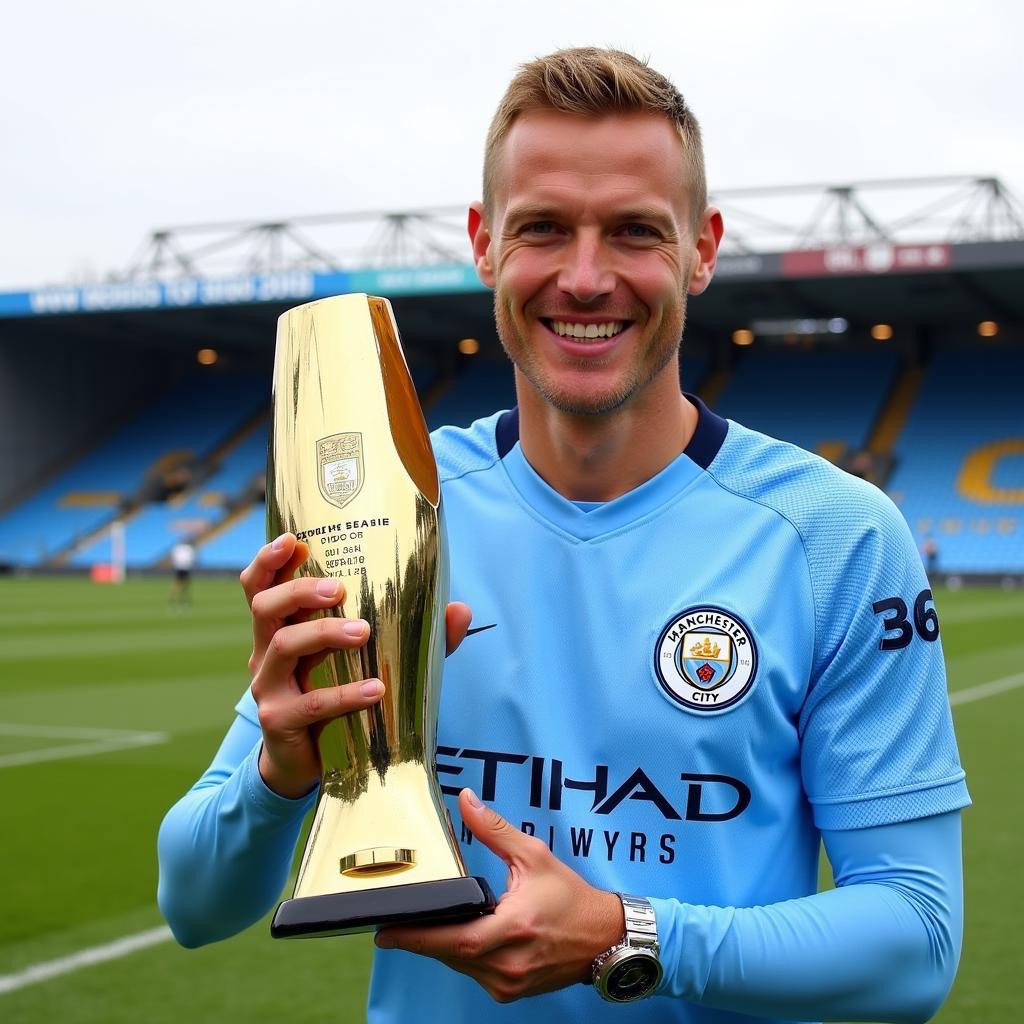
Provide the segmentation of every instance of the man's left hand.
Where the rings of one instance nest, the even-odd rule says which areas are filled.
[[[507,889],[492,914],[461,924],[420,927],[388,927],[376,934],[376,945],[381,948],[398,948],[438,959],[450,967],[472,977],[498,1002],[504,1003],[590,980],[592,962],[597,956],[621,940],[625,930],[621,902],[615,894],[592,887],[553,855],[543,840],[524,834],[483,803],[467,788],[459,796],[461,819],[474,836],[508,865]]]

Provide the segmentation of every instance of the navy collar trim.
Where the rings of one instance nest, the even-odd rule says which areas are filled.
[[[703,469],[708,469],[724,443],[728,430],[728,421],[711,410],[697,396],[687,393],[686,397],[698,410],[698,421],[696,429],[683,454]],[[516,406],[500,415],[495,428],[495,438],[499,458],[504,459],[519,440],[519,410]]]
[[[504,459],[519,440],[519,414],[518,405],[500,415],[495,428],[495,436],[499,459]]]
[[[686,397],[698,410],[698,422],[694,433],[683,454],[704,470],[708,469],[723,445],[728,431],[728,421],[708,408],[702,400],[695,395],[686,393]]]

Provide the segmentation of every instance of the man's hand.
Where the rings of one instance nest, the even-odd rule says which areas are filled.
[[[297,798],[311,791],[320,780],[321,770],[313,726],[364,709],[380,701],[385,685],[376,678],[336,687],[314,688],[307,693],[309,672],[335,650],[360,648],[370,638],[367,622],[331,616],[311,618],[317,612],[338,606],[345,598],[345,588],[336,580],[292,576],[308,556],[308,548],[289,533],[264,546],[239,577],[253,617],[253,649],[249,661],[253,696],[258,706],[263,739],[259,762],[260,773],[267,786],[282,796]],[[448,654],[458,647],[470,626],[471,612],[465,604],[449,604],[446,616]]]
[[[615,894],[595,889],[553,855],[542,840],[524,834],[479,801],[472,791],[464,788],[458,800],[463,822],[477,838],[508,865],[507,889],[493,913],[463,924],[420,927],[389,927],[378,932],[375,943],[382,948],[399,948],[435,958],[476,980],[496,1001],[504,1003],[590,980],[592,961],[622,938],[625,928],[621,902]]]

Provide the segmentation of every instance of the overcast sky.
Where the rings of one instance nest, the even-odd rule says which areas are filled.
[[[98,275],[124,267],[154,227],[228,219],[271,219],[301,214],[462,203],[478,196],[483,137],[499,96],[518,63],[561,46],[612,44],[644,57],[675,81],[703,124],[711,188],[945,174],[996,174],[1024,199],[1022,5],[1008,0],[849,3],[724,0],[467,1],[459,0],[292,0],[175,0],[169,3],[35,0],[7,5],[0,26],[0,291]]]

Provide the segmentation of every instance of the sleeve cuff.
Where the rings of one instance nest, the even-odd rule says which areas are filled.
[[[825,800],[810,798],[815,825],[822,831],[840,831],[894,824],[942,814],[969,806],[971,801],[966,785],[964,772],[937,784],[933,783],[854,799],[841,798]]]
[[[257,743],[247,756],[242,765],[243,780],[246,792],[253,805],[269,818],[280,820],[292,820],[298,817],[303,817],[316,801],[319,787],[314,788],[308,795],[293,799],[278,794],[267,786],[259,772],[258,763],[263,744]]]

